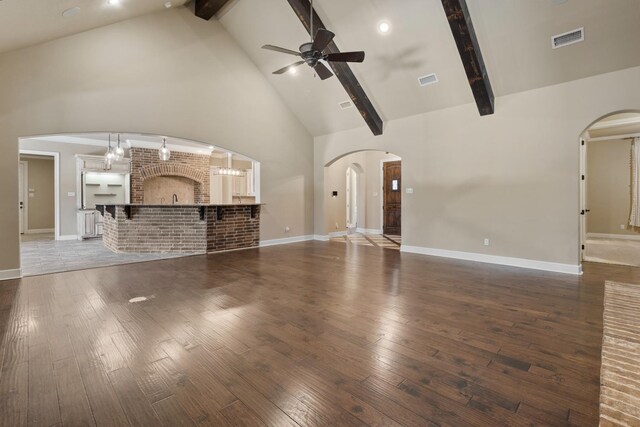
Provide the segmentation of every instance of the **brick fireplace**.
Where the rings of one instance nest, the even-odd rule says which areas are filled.
[[[152,203],[148,194],[145,202],[145,186],[150,191],[157,191],[161,187],[168,193],[164,198],[166,204],[171,204],[171,193],[181,194],[178,203],[203,204],[210,204],[210,156],[206,155],[177,152],[172,152],[170,161],[161,161],[158,156],[158,150],[145,148],[132,148],[130,152],[131,158],[131,204],[137,204]],[[176,179],[168,179],[157,182],[151,186],[151,180],[164,177]],[[193,197],[184,197],[185,192],[190,192],[190,185],[193,185]],[[174,190],[172,185],[176,186]]]

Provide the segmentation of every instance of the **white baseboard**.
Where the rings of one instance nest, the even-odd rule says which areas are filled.
[[[374,234],[379,235],[383,234],[381,229],[371,229],[361,228],[357,228],[356,231],[357,233],[366,234]]]
[[[338,231],[336,232],[332,232],[328,233],[328,236],[331,237],[336,237],[345,236],[347,235],[347,231]]]
[[[313,238],[313,240],[320,241],[328,241],[330,240],[330,236],[326,235],[314,235]]]
[[[632,240],[640,240],[640,235],[616,234],[593,233],[587,233],[586,237],[589,238],[600,238],[611,239]]]
[[[0,281],[5,280],[14,279],[22,277],[21,269],[11,269],[9,270],[0,270]]]
[[[297,236],[285,238],[275,239],[260,241],[259,246],[261,247],[265,247],[277,245],[287,244],[306,241],[314,240],[314,235],[304,235],[302,236]]]
[[[35,234],[52,233],[56,230],[52,228],[50,229],[30,229],[26,230],[25,234]]]
[[[74,240],[78,240],[78,239],[77,235],[61,235],[57,237],[57,240],[63,241]]]
[[[449,258],[501,265],[539,270],[578,275],[582,275],[582,269],[581,265],[575,265],[518,258],[500,256],[466,252],[402,245],[399,251],[404,252]]]

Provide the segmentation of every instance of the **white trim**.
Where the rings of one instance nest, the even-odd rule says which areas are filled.
[[[63,241],[75,240],[79,240],[77,235],[58,235],[56,238],[56,240]]]
[[[331,238],[327,235],[313,235],[313,240],[320,241],[329,241],[330,239]]]
[[[20,149],[19,154],[36,155],[54,157],[54,206],[55,218],[54,222],[55,236],[55,240],[62,240],[60,234],[60,163],[60,153],[58,152],[45,151]]]
[[[20,232],[24,234],[28,232],[28,204],[29,202],[28,197],[29,193],[28,188],[29,188],[28,179],[29,172],[28,171],[28,161],[19,160],[19,165],[22,165],[22,202],[23,202],[21,214],[22,226]]]
[[[510,257],[474,253],[422,247],[402,245],[399,251],[404,252],[441,257],[486,263],[539,270],[578,275],[582,275],[582,266],[578,265],[558,263],[534,260]]]
[[[592,125],[589,130],[607,129],[608,128],[620,126],[629,125],[640,123],[640,117],[632,117],[620,119],[603,121],[598,122]]]
[[[630,134],[610,135],[601,137],[589,138],[588,141],[589,142],[607,141],[614,140],[632,138],[640,137],[640,133],[632,133]]]
[[[51,233],[55,232],[55,229],[51,228],[47,229],[29,229],[25,231],[25,234],[36,234]]]
[[[356,232],[358,233],[365,234],[372,234],[379,235],[383,234],[382,229],[370,229],[360,228],[356,228]]]
[[[587,238],[600,238],[609,239],[630,240],[640,240],[640,235],[617,234],[595,233],[587,233]]]
[[[329,238],[334,237],[338,237],[345,236],[347,235],[347,231],[338,231],[336,232],[329,232],[328,235]]]
[[[22,276],[21,269],[12,269],[8,270],[0,270],[0,281],[21,278]]]
[[[302,236],[297,236],[285,238],[267,240],[259,242],[259,247],[265,247],[279,245],[308,241],[314,240],[314,235],[304,235]]]

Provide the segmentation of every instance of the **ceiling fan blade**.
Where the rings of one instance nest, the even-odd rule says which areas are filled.
[[[335,36],[335,34],[321,27],[316,33],[312,46],[312,50],[316,51],[321,52],[325,49]]]
[[[323,63],[319,62],[315,65],[314,69],[321,80],[324,80],[329,78],[333,76],[333,74]]]
[[[325,60],[332,62],[363,62],[365,58],[365,52],[361,51],[357,51],[355,52],[351,52],[331,53],[325,56]]]
[[[300,56],[300,52],[297,52],[292,50],[271,45],[265,45],[261,48],[268,50],[284,53],[296,56]]]
[[[305,61],[303,60],[289,65],[273,72],[272,74],[283,74],[288,71],[305,63]]]

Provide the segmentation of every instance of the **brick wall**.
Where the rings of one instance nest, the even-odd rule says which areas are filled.
[[[103,227],[103,242],[106,247],[115,252],[144,253],[204,253],[207,248],[207,222],[200,220],[198,207],[170,207],[156,206],[132,207],[132,219],[127,219],[123,206],[116,206],[116,215],[114,219],[109,212],[105,212]]]
[[[257,205],[255,218],[251,218],[251,205],[236,206],[205,206],[205,219],[200,221],[200,207],[196,206],[175,207],[171,206],[149,206],[131,207],[131,219],[128,219],[123,206],[115,206],[115,218],[105,210],[103,224],[103,243],[110,251],[121,253],[201,253],[255,247],[259,245],[260,214],[260,206]],[[218,210],[223,216],[218,220]]]
[[[257,206],[256,217],[251,219],[251,206],[223,206],[209,207],[207,211],[207,251],[210,252],[251,247],[259,246],[260,212],[260,206]],[[218,221],[217,216],[218,209],[222,211],[222,218]]]
[[[156,176],[181,176],[194,180],[194,202],[205,204],[210,203],[210,155],[205,155],[177,152],[172,152],[170,160],[166,162],[161,161],[158,156],[158,149],[132,148],[130,152],[131,158],[131,204],[144,204],[144,180]]]

